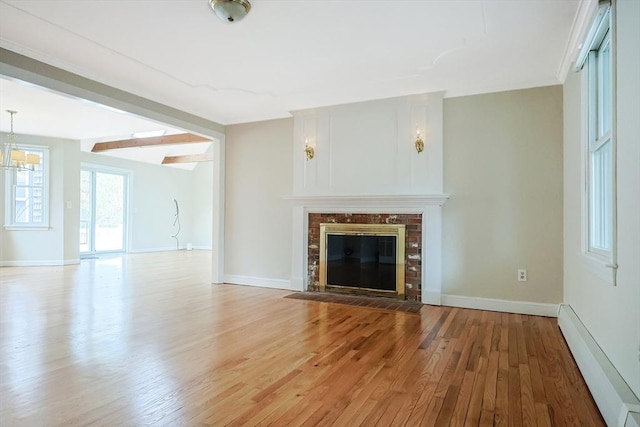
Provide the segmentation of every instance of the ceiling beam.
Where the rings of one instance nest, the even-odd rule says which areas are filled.
[[[183,144],[201,142],[211,142],[211,139],[188,133],[182,133],[184,134],[179,134],[160,136],[156,137],[138,138],[123,140],[96,143],[91,150],[93,152],[99,152],[116,149],[165,145]]]
[[[202,154],[183,155],[171,156],[165,156],[161,164],[193,163],[196,162],[206,162],[213,161],[213,156],[207,152]]]

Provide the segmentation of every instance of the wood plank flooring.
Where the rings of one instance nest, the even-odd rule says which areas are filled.
[[[605,425],[557,327],[556,319],[424,305],[419,315],[285,298],[287,291],[232,285],[209,285],[210,253],[197,251],[179,252],[134,255],[82,261],[81,265],[64,267],[0,268],[0,426],[268,426],[408,426],[573,425],[598,426]]]

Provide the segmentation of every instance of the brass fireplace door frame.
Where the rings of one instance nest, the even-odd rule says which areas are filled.
[[[327,285],[327,239],[328,235],[342,235],[385,236],[396,237],[396,295],[400,298],[404,298],[405,292],[405,246],[406,226],[403,224],[363,224],[341,223],[320,223],[319,285],[320,292],[325,292]],[[339,286],[333,284],[328,286]]]

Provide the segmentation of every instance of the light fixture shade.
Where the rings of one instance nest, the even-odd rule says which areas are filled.
[[[26,163],[30,165],[36,165],[40,164],[40,156],[37,154],[26,154]]]
[[[22,151],[18,150],[12,150],[11,153],[10,160],[14,162],[25,162],[26,160],[26,153]]]
[[[218,17],[224,21],[231,22],[239,21],[247,15],[251,8],[250,0],[209,0],[209,4]]]

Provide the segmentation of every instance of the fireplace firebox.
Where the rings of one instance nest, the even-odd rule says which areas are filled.
[[[357,293],[378,294],[403,298],[405,294],[405,224],[353,224],[321,223],[320,228],[320,236],[319,283],[320,291],[330,290]]]

